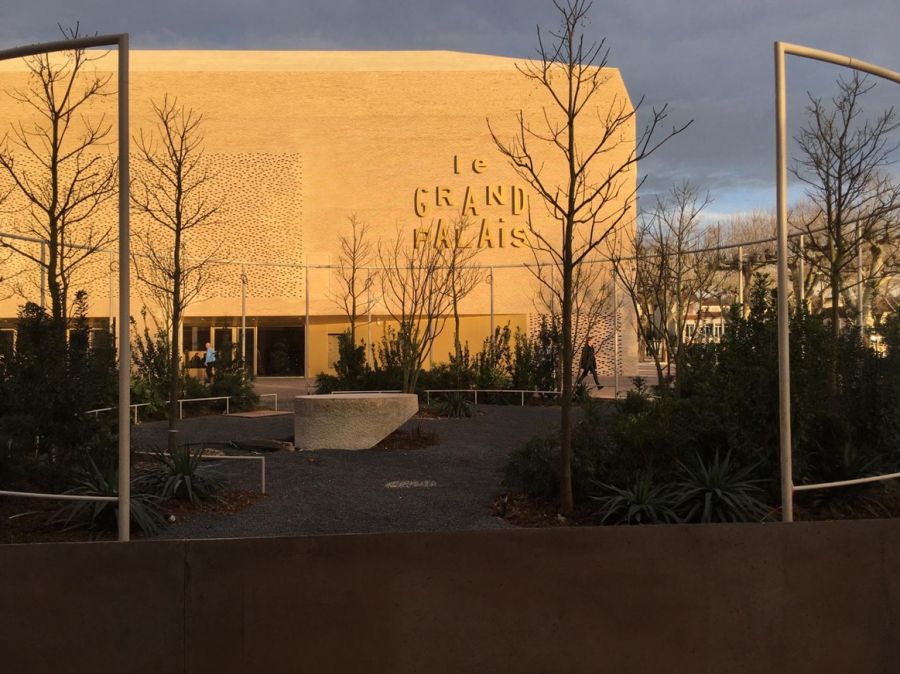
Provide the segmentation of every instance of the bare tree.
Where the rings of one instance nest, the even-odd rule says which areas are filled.
[[[607,268],[597,259],[592,259],[577,267],[573,274],[572,327],[573,353],[578,353],[584,346],[588,338],[594,335],[603,320],[611,315],[618,309],[612,305],[612,279],[607,277]],[[534,267],[529,267],[541,280],[538,284],[538,288],[535,300],[535,307],[538,313],[549,315],[554,325],[561,325],[560,305],[558,299],[560,292],[561,279],[554,265],[550,264],[535,263]],[[610,338],[610,335],[602,335],[597,351],[602,350]],[[559,363],[560,372],[566,363]],[[574,363],[569,363],[569,367],[574,367]]]
[[[414,392],[420,372],[435,340],[444,329],[452,301],[452,295],[449,290],[452,273],[443,250],[429,243],[410,245],[407,236],[399,228],[393,241],[380,245],[378,255],[382,296],[386,311],[398,325],[397,339],[402,371],[402,391],[409,393]]]
[[[775,263],[775,220],[774,213],[761,210],[757,210],[747,213],[735,214],[719,225],[722,244],[731,246],[724,251],[720,258],[721,271],[720,278],[716,285],[721,294],[721,305],[726,306],[732,304],[742,304],[741,311],[745,313],[747,303],[746,296],[754,274]],[[743,304],[740,294],[741,285],[744,290]]]
[[[152,101],[157,128],[147,131],[142,128],[134,140],[139,161],[131,193],[132,204],[137,212],[145,216],[146,222],[143,228],[134,228],[136,275],[155,299],[165,319],[171,348],[169,400],[169,451],[174,450],[177,444],[178,399],[180,395],[181,369],[180,326],[185,310],[199,295],[209,279],[207,268],[214,251],[201,258],[187,256],[188,243],[196,241],[202,230],[215,223],[218,211],[210,193],[212,177],[206,168],[203,151],[202,116],[178,103],[177,99],[165,97],[160,105]]]
[[[561,21],[558,30],[549,31],[551,39],[548,45],[539,27],[537,58],[518,67],[523,76],[543,90],[552,102],[535,126],[519,111],[517,132],[511,140],[503,140],[490,128],[495,145],[540,199],[557,235],[548,234],[529,210],[527,223],[532,245],[550,260],[562,281],[556,290],[561,308],[563,362],[573,363],[573,289],[576,269],[619,227],[631,223],[637,187],[627,172],[636,170],[636,163],[652,154],[667,140],[687,127],[674,128],[659,139],[657,130],[667,116],[666,107],[651,110],[645,127],[632,146],[633,130],[642,101],[633,106],[625,97],[617,97],[597,108],[608,78],[606,68],[608,53],[603,40],[598,43],[585,39],[585,27],[592,4],[589,0],[553,0]],[[573,372],[567,364],[562,373],[561,444],[561,511],[566,515],[573,510],[571,462]],[[563,176],[557,184],[552,175]]]
[[[864,115],[861,99],[875,86],[856,72],[850,80],[837,80],[839,92],[829,103],[808,93],[807,122],[795,139],[800,153],[792,168],[793,175],[807,187],[806,195],[816,207],[815,216],[798,225],[808,233],[806,260],[822,273],[828,284],[830,293],[832,334],[836,338],[840,331],[840,298],[845,288],[856,283],[855,275],[850,274],[857,260],[857,247],[880,240],[879,233],[900,206],[900,186],[883,171],[892,161],[891,156],[900,144],[891,137],[900,124],[892,107],[871,118]]]
[[[696,187],[686,182],[673,188],[667,198],[658,197],[654,208],[639,224],[633,240],[633,260],[628,260],[614,254],[614,263],[618,277],[633,305],[637,319],[638,332],[649,355],[655,360],[660,390],[665,390],[665,382],[672,377],[671,366],[674,360],[676,371],[684,364],[686,349],[701,334],[700,323],[705,313],[708,317],[716,296],[716,282],[721,263],[718,228],[706,228],[701,221],[701,212],[710,202],[708,195],[701,195]],[[692,311],[696,318],[694,331],[687,331],[686,326]],[[664,371],[662,364],[664,357],[667,365]]]
[[[29,76],[27,87],[8,93],[34,116],[33,121],[13,123],[0,142],[0,170],[11,180],[15,190],[25,201],[26,220],[18,229],[46,242],[47,259],[7,238],[1,244],[39,265],[46,281],[51,300],[51,314],[62,331],[68,319],[69,301],[74,275],[94,253],[104,248],[114,237],[109,225],[99,225],[94,217],[102,205],[115,194],[117,161],[101,152],[108,145],[111,128],[104,115],[91,115],[90,106],[96,99],[115,93],[108,87],[111,75],[97,73],[93,65],[103,54],[90,56],[83,48],[57,54],[42,54],[25,58]],[[77,26],[73,29],[61,29],[66,39],[80,38]]]
[[[351,343],[356,346],[356,324],[359,314],[370,308],[368,298],[373,280],[371,272],[368,268],[374,260],[375,251],[369,237],[370,225],[361,222],[355,214],[349,216],[350,233],[339,235],[340,252],[338,259],[338,291],[332,294],[334,301],[344,312],[350,324]]]
[[[789,246],[789,267],[792,277],[792,286],[795,297],[803,297],[806,305],[812,312],[818,313],[823,310],[826,281],[820,264],[811,264],[809,260],[818,255],[815,248],[807,245],[810,236],[822,236],[821,211],[810,201],[802,199],[788,210],[788,223],[792,235],[788,242]]]

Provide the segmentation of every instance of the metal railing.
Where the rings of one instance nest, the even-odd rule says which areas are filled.
[[[339,395],[362,394],[389,394],[402,393],[402,390],[349,390],[345,391],[332,391],[329,395]]]
[[[218,400],[226,400],[226,408],[224,414],[230,414],[230,396],[217,396],[213,397],[207,397],[184,399],[178,399],[179,409],[179,419],[183,419],[183,403],[188,402],[194,402]]]
[[[808,491],[833,488],[853,485],[870,483],[898,478],[900,478],[900,472],[839,481],[799,485],[792,485],[793,492]]]
[[[274,411],[278,411],[278,393],[269,393],[267,394],[258,394],[258,397],[261,399],[265,397],[274,397]]]
[[[130,407],[133,411],[134,424],[137,425],[139,424],[138,412],[138,408],[151,405],[148,403],[140,403],[138,404],[131,404]],[[112,411],[118,408],[114,406],[112,407],[100,408],[86,411],[85,414],[93,414],[97,415],[101,412],[105,412]]]
[[[478,404],[478,392],[491,394],[506,393],[519,393],[521,397],[520,407],[525,405],[525,394],[546,395],[554,395],[559,396],[562,392],[558,391],[526,390],[522,389],[425,389],[426,399],[426,405],[430,405],[430,397],[432,393],[474,393],[474,405]]]
[[[204,460],[259,460],[261,463],[261,472],[260,476],[261,482],[261,494],[266,495],[266,457],[261,455],[237,455],[233,456],[225,455],[221,456],[215,455],[205,455],[201,457]]]
[[[119,500],[117,496],[93,496],[65,494],[55,494],[11,491],[0,490],[0,496],[6,496],[28,498],[51,500],[82,501],[114,502]]]

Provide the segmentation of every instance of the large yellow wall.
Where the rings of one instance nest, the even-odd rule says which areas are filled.
[[[341,333],[349,329],[349,323],[341,317],[316,317],[311,319],[309,351],[310,372],[313,375],[319,372],[333,372],[333,364],[329,358],[329,344],[328,335]],[[484,340],[490,333],[490,315],[470,315],[461,318],[460,339],[463,344],[467,343],[472,354],[479,352]],[[371,327],[364,316],[357,323],[357,338],[360,343],[366,343],[371,329],[371,344],[377,349],[386,330],[391,327],[396,331],[397,323],[385,316],[372,316]],[[447,363],[454,350],[453,339],[453,319],[447,321],[434,343],[424,366],[429,367],[433,364]],[[494,325],[501,328],[508,325],[513,335],[519,330],[528,332],[527,316],[520,314],[494,314]]]
[[[372,226],[374,238],[391,238],[399,228],[411,241],[413,228],[456,214],[469,187],[480,205],[487,186],[526,187],[495,149],[486,122],[488,118],[499,136],[509,139],[516,130],[516,113],[522,108],[527,118],[539,124],[550,97],[523,79],[512,59],[450,52],[278,52],[136,51],[131,54],[131,125],[134,135],[154,127],[150,103],[167,95],[203,114],[207,163],[216,176],[212,193],[221,207],[220,225],[194,236],[188,247],[199,256],[217,249],[217,257],[253,261],[321,265],[335,264],[337,239],[351,213]],[[282,315],[304,313],[304,277],[299,269],[249,266],[249,314]],[[204,297],[189,309],[188,316],[234,316],[240,313],[239,267],[217,266]],[[523,270],[505,270],[494,291],[497,310],[521,314],[533,311],[534,280]],[[327,292],[335,286],[331,271],[313,269],[310,273],[311,314],[332,315],[337,308]],[[107,315],[106,261],[87,271],[81,280],[92,291],[92,314]],[[504,249],[484,250],[477,257],[480,264],[511,264],[533,261],[528,248],[511,248],[508,235]],[[417,188],[450,190],[453,207],[432,205],[424,218],[416,218],[414,199]],[[615,102],[631,106],[617,69],[609,69],[602,97],[595,102],[601,110]],[[508,228],[524,225],[524,213],[514,214],[509,206],[477,206],[476,222],[485,217]],[[8,91],[25,83],[21,62],[0,63],[0,88]],[[0,124],[27,118],[26,110],[7,96],[0,96]],[[478,292],[465,304],[465,313],[488,313],[487,292]],[[21,228],[22,216],[0,215],[0,231]],[[115,120],[113,97],[93,105],[91,114],[105,112]],[[610,160],[620,159],[633,148],[633,124],[618,151]],[[0,303],[0,315],[13,315],[21,297]],[[115,225],[114,201],[98,217]],[[635,172],[627,176],[622,194],[630,193]],[[561,164],[548,164],[545,173],[550,180]],[[547,218],[530,194],[536,218]],[[145,225],[135,214],[132,225],[137,229]],[[135,297],[133,313],[142,299]]]

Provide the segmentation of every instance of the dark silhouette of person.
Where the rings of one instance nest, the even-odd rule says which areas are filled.
[[[598,390],[603,388],[598,379],[596,368],[596,358],[595,351],[593,347],[593,339],[589,337],[582,351],[580,363],[581,372],[576,382],[576,386],[580,384],[589,372],[591,374]]]

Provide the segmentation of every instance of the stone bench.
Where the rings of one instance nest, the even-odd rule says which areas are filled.
[[[413,394],[390,393],[384,394],[352,393],[337,395],[312,395],[296,396],[294,406],[294,445],[299,450],[337,449],[346,450],[359,450],[372,448],[418,412],[418,397]]]

